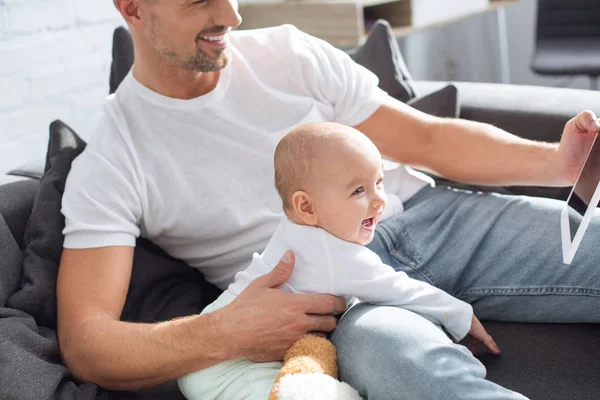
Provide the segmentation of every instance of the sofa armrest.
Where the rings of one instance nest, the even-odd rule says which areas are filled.
[[[559,141],[566,122],[583,110],[600,110],[600,92],[585,90],[534,86],[465,82],[452,82],[457,86],[462,118],[492,124],[518,136],[535,140],[551,142]],[[413,81],[413,86],[419,96],[436,90],[446,85],[446,82],[423,81]]]
[[[14,170],[10,171],[7,175],[31,178],[39,180],[43,175],[45,167],[45,159],[35,159],[37,160],[32,160]]]

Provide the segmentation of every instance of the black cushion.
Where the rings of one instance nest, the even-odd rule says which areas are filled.
[[[110,94],[114,93],[133,65],[134,57],[134,50],[131,36],[128,30],[121,26],[115,29],[113,36],[112,61],[110,75]]]
[[[370,33],[364,44],[356,49],[348,52],[352,59],[359,64],[365,67],[375,74],[379,79],[379,87],[393,97],[405,103],[416,95],[410,84],[411,77],[406,66],[391,27],[387,21],[383,20],[377,20],[374,24]]]
[[[72,162],[85,148],[85,143],[66,125],[60,121],[55,121],[50,126],[49,143],[44,174],[39,183],[39,192],[30,215],[24,238],[23,283],[21,289],[10,297],[7,304],[11,307],[25,312],[34,317],[38,325],[56,328],[56,295],[55,288],[63,241],[62,231],[64,227],[64,219],[61,213],[61,200],[64,189],[66,178]]]
[[[460,106],[457,87],[451,84],[443,88],[432,93],[427,94],[423,96],[410,99],[407,104],[418,110],[428,114],[443,118],[458,118],[460,115]]]

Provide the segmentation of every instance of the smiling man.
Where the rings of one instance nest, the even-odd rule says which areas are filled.
[[[229,305],[215,312],[154,324],[135,324],[119,320],[127,294],[136,237],[144,236],[203,273],[207,280],[223,290],[250,261],[253,252],[263,250],[283,214],[273,182],[273,152],[281,137],[296,126],[311,122],[332,121],[355,127],[367,135],[385,157],[459,181],[484,184],[565,186],[572,183],[583,161],[582,147],[600,127],[594,113],[584,111],[566,125],[560,145],[526,141],[494,127],[468,121],[439,119],[419,112],[389,97],[377,87],[377,78],[335,48],[290,26],[248,31],[230,31],[241,23],[236,3],[229,0],[115,0],[115,4],[129,25],[135,48],[135,64],[113,97],[108,97],[100,126],[71,168],[63,200],[65,242],[58,283],[58,337],[64,361],[76,377],[116,390],[148,387],[240,356],[255,361],[279,360],[290,345],[306,331],[334,331],[337,321],[331,314],[345,311],[344,300],[328,295],[296,295],[277,290],[293,271],[293,255],[289,255],[269,274],[257,279]],[[425,280],[470,303],[480,318],[527,321],[600,322],[600,271],[597,267],[599,246],[586,246],[569,269],[558,268],[561,264],[558,224],[562,203],[545,199],[479,194],[434,187],[402,166],[385,176],[394,178],[396,200],[394,214],[378,226],[371,247],[386,263],[416,279]],[[462,346],[453,343],[435,324],[402,308],[360,305],[345,313],[332,337],[339,350],[340,375],[369,399],[418,398],[523,399],[521,395],[485,380],[485,367]],[[598,238],[599,225],[593,224],[587,237]]]

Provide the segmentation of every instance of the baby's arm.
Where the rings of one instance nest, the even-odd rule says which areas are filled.
[[[347,250],[341,253],[335,252],[344,256],[331,260],[334,294],[342,296],[354,296],[362,301],[376,304],[398,306],[414,312],[444,327],[457,340],[464,338],[470,330],[473,316],[473,311],[470,305],[427,283],[410,278],[406,273],[396,271],[391,267],[383,263],[375,253],[364,247],[360,249],[355,248],[352,255]]]

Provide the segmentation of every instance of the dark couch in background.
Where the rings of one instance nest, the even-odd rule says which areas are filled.
[[[64,223],[60,214],[60,198],[71,161],[86,145],[61,121],[51,125],[49,152],[45,164],[26,166],[0,178],[0,353],[0,398],[119,399],[147,398],[164,399],[182,398],[173,382],[143,391],[121,393],[102,390],[95,385],[76,383],[61,363],[55,336],[55,281],[62,242],[60,231]],[[454,116],[493,124],[523,137],[547,141],[558,141],[567,120],[586,108],[600,110],[600,93],[579,90],[473,83],[422,82],[412,80],[386,24],[377,25],[366,44],[350,54],[356,61],[366,66],[379,76],[381,85],[386,91],[424,111],[441,116]],[[482,353],[476,354],[487,367],[489,379],[536,399],[600,399],[600,366],[596,361],[600,355],[600,324],[534,324],[485,321],[485,325],[504,352],[499,358]],[[122,319],[134,321],[157,321],[198,312],[219,293],[207,284],[196,271],[169,257],[149,242],[140,239],[136,248],[132,280]],[[116,29],[110,83],[112,93],[130,68],[133,57],[130,38],[126,30]],[[505,193],[525,194],[565,199],[569,189],[525,187],[469,187],[476,190],[493,190]],[[440,184],[462,185],[437,179]]]

